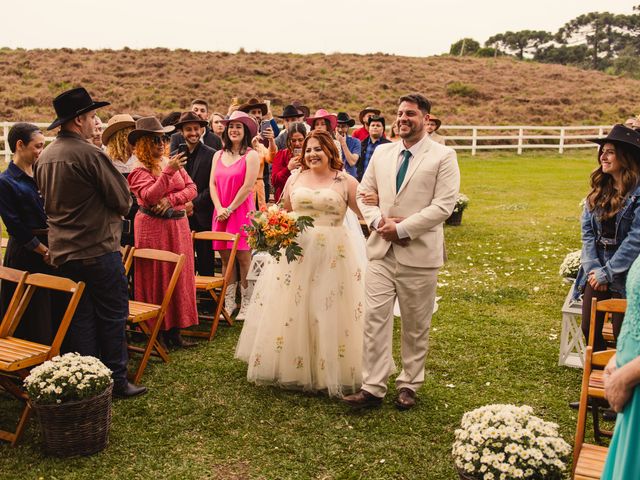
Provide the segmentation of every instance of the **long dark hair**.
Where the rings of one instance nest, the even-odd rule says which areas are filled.
[[[591,190],[587,197],[587,205],[590,210],[596,212],[597,216],[603,220],[613,217],[622,207],[626,197],[631,191],[637,187],[640,182],[640,155],[637,149],[618,142],[610,142],[615,148],[616,157],[622,167],[621,180],[622,178],[622,191],[617,190],[613,176],[603,172],[600,159],[603,151],[604,145],[600,146],[598,153],[598,158],[599,166],[591,173]]]
[[[241,122],[236,123],[242,123],[243,127],[244,135],[240,147],[240,155],[243,155],[251,145],[252,138],[249,129],[245,124]],[[228,132],[229,125],[233,122],[229,122],[225,127],[223,134],[222,132],[223,150],[226,151],[231,151],[232,146],[232,142],[229,137]]]
[[[306,137],[307,133],[306,127],[304,123],[300,122],[296,122],[291,124],[290,124],[287,130],[287,140],[286,144],[287,148],[291,151],[291,139],[294,133],[299,133],[303,136],[303,140]]]

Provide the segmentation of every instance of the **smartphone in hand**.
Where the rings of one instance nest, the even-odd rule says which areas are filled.
[[[260,132],[263,132],[272,127],[270,121],[266,120],[264,121],[262,121],[260,125]]]
[[[185,143],[180,143],[178,146],[178,148],[176,154],[184,153],[185,158],[188,156],[189,152],[188,145]]]

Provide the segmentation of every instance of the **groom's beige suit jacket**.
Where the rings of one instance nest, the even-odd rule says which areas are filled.
[[[403,247],[384,240],[377,232],[373,231],[367,242],[367,253],[369,260],[382,259],[391,247],[398,263],[404,265],[427,268],[440,268],[444,262],[444,242],[443,223],[452,213],[459,189],[460,175],[455,151],[451,148],[441,145],[426,137],[411,159],[404,181],[399,191],[396,191],[396,176],[398,161],[404,146],[402,141],[381,145],[375,150],[361,183],[358,188],[358,193],[366,191],[376,191],[379,197],[379,206],[367,206],[358,198],[357,203],[369,227],[378,217],[406,217],[401,223],[411,240],[407,246]]]

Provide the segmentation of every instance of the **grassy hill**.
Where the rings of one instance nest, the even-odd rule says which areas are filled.
[[[100,111],[103,118],[122,112],[162,115],[187,108],[192,98],[202,97],[208,100],[213,108],[225,113],[232,98],[238,96],[242,102],[252,96],[272,99],[274,114],[293,99],[300,99],[312,109],[325,108],[331,111],[347,110],[353,116],[365,105],[378,105],[389,119],[393,115],[397,98],[404,93],[415,91],[425,94],[433,103],[433,112],[449,124],[540,124],[557,125],[604,124],[622,121],[629,115],[640,111],[640,81],[564,66],[518,61],[511,58],[405,57],[390,55],[317,54],[307,55],[252,53],[197,52],[163,49],[94,51],[85,49],[29,50],[1,48],[0,56],[0,121],[48,121],[54,118],[50,100],[58,93],[78,85],[85,86],[96,99],[110,101],[112,105]]]

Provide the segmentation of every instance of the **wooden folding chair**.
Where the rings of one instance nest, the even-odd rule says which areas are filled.
[[[597,443],[601,442],[603,436],[608,437],[612,437],[612,432],[600,428],[600,408],[606,408],[608,404],[604,395],[603,370],[598,368],[592,368],[589,379],[589,397],[591,405],[594,433],[594,438]],[[627,303],[626,299],[610,299],[599,301],[593,297],[591,307],[591,313],[588,345],[593,347],[595,332],[596,316],[597,312],[603,312],[605,316],[604,327],[608,326],[608,330],[612,342],[613,340],[613,330],[611,321],[611,317],[613,313],[625,314]],[[603,327],[603,335],[608,342],[605,328]]]
[[[213,299],[216,304],[216,309],[213,316],[200,315],[204,319],[212,319],[212,324],[209,331],[193,330],[184,330],[180,333],[190,336],[206,337],[210,341],[215,334],[219,323],[220,315],[224,316],[225,320],[229,325],[233,325],[232,312],[228,312],[224,307],[225,294],[231,278],[233,274],[234,263],[240,235],[223,232],[203,231],[202,232],[192,232],[193,241],[222,241],[233,242],[232,248],[229,255],[228,267],[225,272],[219,275],[209,276],[204,276],[196,275],[195,279],[196,287],[196,291],[207,292]]]
[[[129,245],[128,245],[121,246],[121,250],[122,260],[123,265],[126,265],[130,254],[131,254],[132,247]]]
[[[40,364],[59,354],[61,345],[76,309],[85,286],[83,282],[76,283],[68,279],[39,273],[28,275],[24,272],[0,266],[0,278],[4,281],[17,282],[17,287],[6,314],[0,325],[0,384],[11,394],[25,403],[15,432],[0,430],[0,439],[15,445],[21,436],[31,412],[31,408],[27,400],[27,395],[22,386],[22,381],[28,375],[31,368]],[[12,336],[29,304],[34,293],[39,288],[69,293],[70,297],[64,314],[51,345],[45,345],[16,338]]]
[[[576,480],[591,480],[600,479],[608,451],[608,447],[584,443],[584,438],[589,396],[595,396],[600,394],[598,385],[593,385],[592,375],[595,371],[592,367],[600,367],[600,373],[615,353],[614,349],[595,353],[592,346],[586,346],[585,361],[582,382],[580,402],[578,413],[578,420],[575,438],[572,478]]]
[[[144,348],[129,345],[128,349],[135,352],[142,353],[142,358],[133,376],[133,382],[137,384],[142,376],[151,355],[160,357],[165,363],[169,362],[168,351],[158,342],[158,334],[186,258],[184,254],[177,254],[167,251],[152,249],[140,249],[132,248],[125,266],[127,276],[135,258],[161,262],[174,263],[174,268],[169,283],[164,292],[163,300],[160,305],[133,300],[129,300],[129,312],[128,321],[137,327],[146,335],[147,341]],[[146,323],[151,320],[155,322],[152,328]]]

